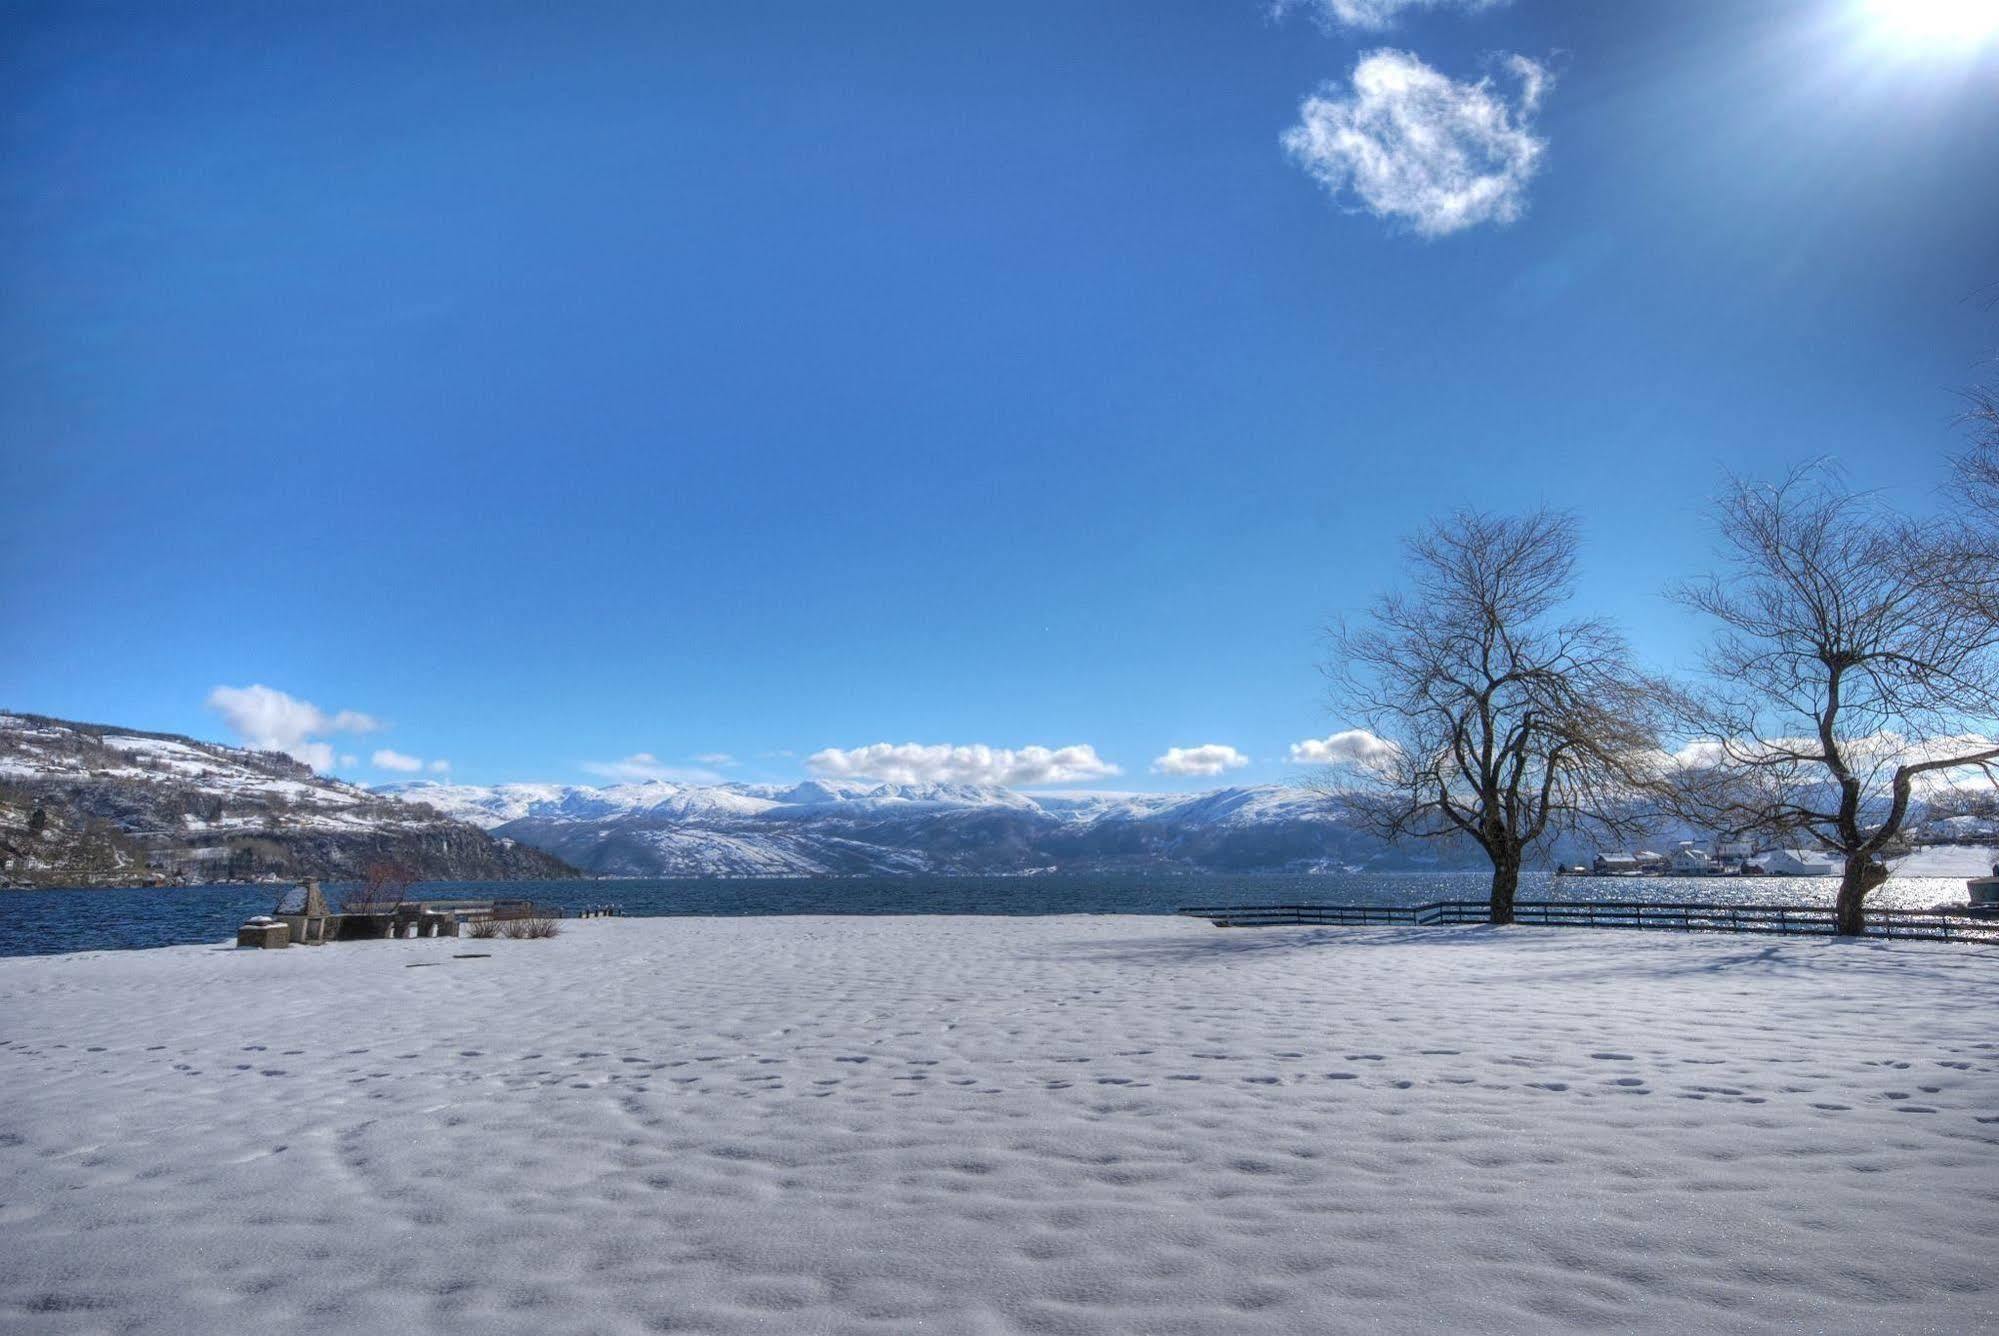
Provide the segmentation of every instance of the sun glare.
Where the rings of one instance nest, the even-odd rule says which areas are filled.
[[[1999,0],[1862,0],[1864,10],[1876,30],[1884,37],[1905,44],[1932,47],[1973,46],[1999,36]]]

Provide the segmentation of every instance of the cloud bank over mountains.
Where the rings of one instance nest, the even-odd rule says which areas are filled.
[[[1051,749],[1047,747],[997,748],[981,744],[963,745],[883,742],[850,749],[825,748],[807,757],[806,766],[816,776],[833,779],[865,779],[894,784],[964,784],[1013,788],[1089,782],[1121,774],[1121,768],[1099,757],[1093,746],[1080,744]]]
[[[1251,759],[1234,747],[1222,744],[1205,744],[1191,748],[1171,747],[1153,762],[1152,768],[1155,773],[1179,776],[1212,776],[1247,766]]]
[[[321,772],[331,768],[334,761],[333,735],[372,733],[384,727],[379,720],[361,712],[346,710],[330,713],[309,702],[260,684],[242,687],[216,686],[207,697],[207,706],[220,716],[242,745],[258,750],[283,752]]]
[[[1334,733],[1325,739],[1310,739],[1292,744],[1289,749],[1289,760],[1294,764],[1317,765],[1346,765],[1369,766],[1378,763],[1396,754],[1394,745],[1363,729],[1353,729]]]
[[[1124,774],[1122,766],[1100,755],[1094,745],[1000,747],[984,744],[876,743],[848,748],[826,747],[804,758],[805,771],[817,779],[911,786],[948,785],[1011,789],[1089,786]],[[206,700],[244,746],[287,754],[322,772],[359,766],[357,754],[336,751],[330,738],[384,731],[388,726],[376,716],[353,710],[327,711],[306,700],[261,684],[243,687],[217,686]],[[733,753],[717,750],[691,755],[689,764],[674,763],[648,751],[636,751],[615,760],[579,762],[576,767],[596,779],[615,784],[669,783],[712,787],[726,782],[722,771],[743,765]],[[1150,762],[1150,773],[1177,778],[1212,778],[1250,767],[1254,758],[1233,745],[1214,743],[1169,747]],[[1393,747],[1361,729],[1290,744],[1288,760],[1294,764],[1365,764],[1393,752]],[[400,776],[449,774],[453,763],[441,757],[430,759],[385,746],[366,755],[373,769]],[[760,753],[762,760],[788,760],[796,754],[788,751]]]
[[[331,737],[382,732],[387,726],[377,717],[355,710],[326,711],[307,701],[259,683],[243,687],[219,686],[212,689],[205,704],[219,715],[241,745],[258,750],[284,753],[323,774],[335,768],[336,754]],[[439,775],[451,771],[450,761],[440,758],[428,760],[384,747],[373,752],[369,761],[376,769],[405,774],[426,771]],[[353,768],[359,759],[353,754],[339,754],[336,761],[343,768]]]

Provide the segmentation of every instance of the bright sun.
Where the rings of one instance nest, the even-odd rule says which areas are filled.
[[[1884,35],[1901,42],[1931,46],[1974,45],[1999,34],[1999,0],[1861,0],[1872,24]]]

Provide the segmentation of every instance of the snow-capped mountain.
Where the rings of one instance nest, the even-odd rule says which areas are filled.
[[[1195,794],[1068,791],[1043,793],[964,785],[905,785],[813,780],[791,785],[743,784],[700,786],[657,781],[600,787],[522,784],[485,787],[417,782],[388,785],[378,790],[537,847],[591,873],[629,876],[712,876],[1147,870],[1219,871],[1299,870],[1362,865],[1404,867],[1434,865],[1433,850],[1391,850],[1339,820],[1318,794],[1283,786],[1242,787]]]
[[[572,871],[532,847],[488,834],[483,827],[390,799],[363,787],[316,774],[287,755],[231,747],[170,735],[0,711],[0,884],[61,885],[233,879],[355,876],[370,861],[393,861],[428,879],[558,877]]]
[[[1281,785],[1243,786],[1189,794],[1081,790],[1030,792],[966,785],[919,785],[813,780],[795,784],[690,785],[661,781],[600,787],[518,784],[489,787],[406,782],[379,789],[540,849],[592,874],[616,876],[732,876],[1077,872],[1266,872],[1366,868],[1385,870],[1482,866],[1482,856],[1467,846],[1418,842],[1392,847],[1345,822],[1319,794]],[[1981,810],[1969,816],[1937,811],[1927,837],[1964,843],[1999,825],[1999,817]],[[1597,852],[1582,844],[1553,851],[1572,862]],[[1660,832],[1661,848],[1700,831]]]

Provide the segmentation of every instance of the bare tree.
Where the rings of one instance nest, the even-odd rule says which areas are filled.
[[[1602,619],[1559,619],[1572,594],[1579,542],[1578,523],[1568,514],[1541,511],[1516,518],[1464,511],[1432,524],[1405,544],[1410,588],[1378,599],[1360,623],[1334,629],[1334,705],[1385,743],[1371,762],[1327,783],[1336,800],[1382,837],[1469,840],[1491,861],[1490,915],[1494,923],[1511,923],[1520,873],[1530,851],[1559,834],[1590,826],[1615,835],[1637,830],[1641,818],[1636,802],[1659,756],[1651,684],[1635,668],[1623,637]]]
[[[1881,857],[1906,826],[1918,789],[1955,773],[1995,776],[1999,741],[1987,733],[1999,711],[1999,624],[1975,612],[1975,590],[1987,577],[1968,549],[1885,509],[1874,497],[1851,490],[1829,467],[1800,468],[1773,486],[1732,478],[1718,505],[1725,572],[1677,591],[1681,601],[1720,623],[1706,656],[1707,682],[1684,696],[1694,757],[1680,788],[1684,810],[1731,834],[1797,834],[1842,860],[1836,929],[1844,935],[1863,931],[1865,898],[1889,875]]]
[[[384,860],[368,864],[363,870],[362,880],[343,898],[342,911],[348,914],[384,914],[393,912],[402,904],[408,891],[416,881],[416,875],[400,863]]]

